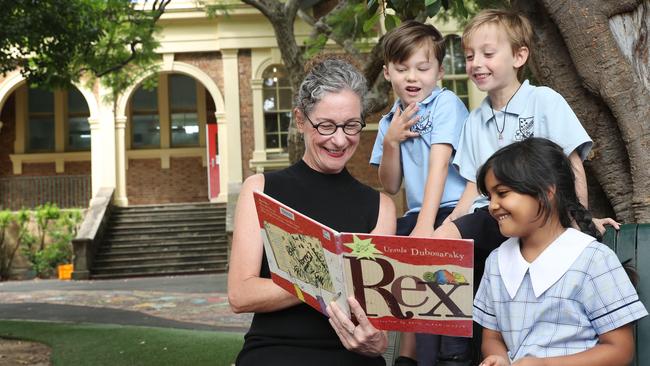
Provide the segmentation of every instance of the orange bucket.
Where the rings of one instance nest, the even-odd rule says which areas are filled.
[[[58,265],[58,279],[61,280],[70,280],[73,270],[73,264],[61,264],[63,265]]]

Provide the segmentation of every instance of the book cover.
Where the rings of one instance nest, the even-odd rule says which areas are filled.
[[[473,244],[471,240],[456,240],[377,235],[361,233],[340,233],[296,211],[261,192],[253,192],[265,250],[272,278],[275,283],[326,315],[326,306],[333,301],[350,316],[347,296],[354,296],[359,302],[373,325],[378,329],[472,337],[473,269]]]

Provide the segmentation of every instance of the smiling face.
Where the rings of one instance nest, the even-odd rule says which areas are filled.
[[[430,45],[423,41],[421,46],[403,62],[389,62],[383,69],[385,79],[391,82],[392,87],[395,94],[400,100],[404,108],[412,103],[416,103],[421,101],[428,97],[444,74],[444,70],[435,57]]]
[[[526,62],[528,55],[527,47],[522,47],[514,53],[506,32],[501,26],[494,24],[485,24],[476,29],[465,43],[466,70],[467,74],[480,90],[491,94],[510,89],[515,89],[520,85],[517,76],[517,72]]]
[[[485,185],[490,200],[489,209],[490,214],[497,220],[501,234],[507,237],[518,237],[523,241],[532,236],[537,236],[546,222],[544,214],[539,212],[541,206],[539,201],[534,197],[530,195],[520,193],[503,184],[497,179],[490,168],[485,177]]]
[[[360,141],[360,133],[352,136],[345,134],[342,128],[337,128],[334,134],[327,136],[321,135],[305,117],[301,109],[296,108],[294,111],[299,131],[304,134],[305,148],[303,159],[311,168],[322,173],[333,174],[341,171],[352,156]],[[349,122],[361,122],[361,101],[358,95],[349,89],[345,89],[337,93],[328,93],[313,107],[308,116],[315,125],[324,122],[332,122],[339,125]]]

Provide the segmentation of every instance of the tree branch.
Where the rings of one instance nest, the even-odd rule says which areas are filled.
[[[601,11],[609,18],[616,15],[633,11],[645,0],[617,0],[615,1],[604,1],[600,3]]]

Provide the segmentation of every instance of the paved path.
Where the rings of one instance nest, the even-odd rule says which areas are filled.
[[[217,275],[201,275],[81,281],[39,280],[0,282],[0,319],[22,319],[120,324],[129,325],[171,327],[175,328],[245,332],[249,328],[252,314],[235,314],[231,312],[226,295],[226,274]]]

